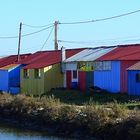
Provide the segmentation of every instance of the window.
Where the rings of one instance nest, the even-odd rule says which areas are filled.
[[[39,69],[35,69],[34,72],[35,78],[40,78],[41,76],[41,70]]]
[[[140,83],[140,74],[137,73],[136,76],[136,82],[139,83]]]
[[[72,75],[73,73],[73,79],[77,79],[77,71],[75,70],[74,69]]]
[[[23,74],[24,72],[24,78],[29,78],[29,70],[28,69],[24,69]]]
[[[78,62],[77,67],[78,70],[85,71],[92,71],[93,69],[93,62]]]
[[[111,61],[98,61],[94,63],[94,69],[97,70],[111,70]]]
[[[77,69],[81,69],[86,66],[86,63],[84,62],[78,62],[77,67]]]
[[[104,61],[103,64],[103,70],[111,70],[111,62],[109,61]]]

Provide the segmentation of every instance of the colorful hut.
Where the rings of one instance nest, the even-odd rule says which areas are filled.
[[[0,90],[8,93],[15,94],[19,93],[20,91],[20,69],[24,66],[16,64],[12,64],[10,65],[5,66],[1,68],[0,69]]]
[[[34,54],[33,54],[24,61],[22,63],[26,65],[26,66],[22,68],[21,73],[21,92],[26,94],[35,95],[39,95],[47,92],[54,88],[57,88],[64,87],[64,75],[62,71],[61,70],[62,55],[62,51],[60,50],[55,50],[53,51],[47,51],[37,52]],[[64,50],[67,59],[68,58],[73,55],[83,50],[84,49],[69,49],[65,51]]]
[[[128,94],[131,95],[140,95],[140,60],[139,62],[130,67],[129,66],[127,73],[128,71]]]
[[[9,93],[14,94],[16,94],[20,92],[20,70],[23,66],[24,65],[16,64],[17,62],[17,55],[10,55],[12,56],[5,57],[0,59],[0,91]],[[20,56],[20,60],[22,60],[28,57],[31,54],[25,54]]]
[[[66,77],[65,82],[66,80],[65,84],[67,88],[78,88],[83,91],[86,91],[84,90],[88,89],[94,85],[94,63],[95,63],[94,61],[101,56],[109,52],[115,48],[103,47],[104,48],[100,47],[102,48],[94,48],[86,49],[69,58],[66,60],[65,61],[65,66],[66,74],[65,72]]]
[[[140,60],[140,44],[133,44],[131,45],[120,45],[115,49],[108,53],[102,56],[96,60],[96,64],[97,66],[94,73],[94,85],[106,90],[110,92],[116,93],[120,92],[123,93],[127,93],[128,89],[127,82],[127,68],[128,68],[133,65]]]

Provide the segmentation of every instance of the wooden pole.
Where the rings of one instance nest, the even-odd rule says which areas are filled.
[[[22,27],[22,23],[21,21],[19,31],[19,35],[18,48],[18,59],[17,57],[19,63],[20,59],[20,53],[21,41],[21,33]]]
[[[58,25],[58,21],[55,21],[54,25],[55,27],[54,33],[55,31],[54,36],[55,34],[54,39],[55,37],[54,42],[54,49],[57,50],[58,50],[58,46],[57,37],[57,33]]]

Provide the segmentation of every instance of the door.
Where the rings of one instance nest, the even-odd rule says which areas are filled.
[[[92,71],[88,71],[87,73],[86,71],[86,88],[88,89],[93,86],[93,72]]]

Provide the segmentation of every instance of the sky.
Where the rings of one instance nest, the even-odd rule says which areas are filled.
[[[138,10],[140,9],[140,0],[119,0],[115,1],[111,0],[19,0],[0,0],[0,37],[18,36],[19,32],[19,26],[20,22],[30,25],[35,26],[40,26],[52,24],[56,21],[59,21],[60,23],[67,22],[76,22],[83,21],[100,19],[114,16]],[[114,19],[103,21],[85,24],[67,25],[60,24],[58,27],[58,40],[70,41],[68,42],[59,42],[59,49],[63,46],[68,49],[68,48],[104,46],[109,46],[121,44],[125,44],[140,43],[140,12],[132,15]],[[21,53],[33,53],[41,50],[42,46],[44,50],[54,50],[54,32],[53,27],[33,35],[24,37],[21,38]],[[13,54],[17,54],[18,38],[10,39],[4,39],[0,38],[0,56],[4,56]],[[35,32],[44,28],[33,28],[23,25],[22,28],[22,35]],[[44,42],[45,42],[50,33],[50,37],[43,47]]]

